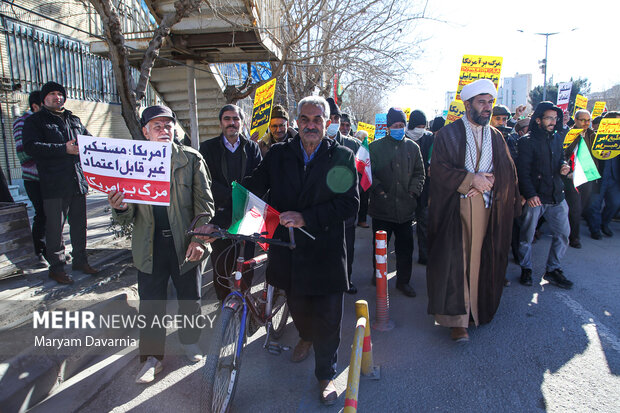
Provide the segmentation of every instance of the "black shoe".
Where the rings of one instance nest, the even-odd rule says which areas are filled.
[[[523,285],[526,286],[532,286],[532,278],[531,273],[532,273],[531,269],[523,268],[522,271],[519,282]]]
[[[602,238],[602,236],[600,232],[595,232],[591,233],[591,238],[597,240],[603,239]]]
[[[405,295],[409,297],[416,297],[416,293],[414,289],[408,284],[400,284],[402,285],[397,284],[396,287],[399,290]]]
[[[423,257],[419,257],[418,262],[418,264],[425,265],[427,265],[428,260],[426,259],[428,258]]]
[[[578,249],[582,248],[582,246],[579,240],[574,240],[569,242],[569,246],[574,248]],[[600,233],[599,235],[599,240],[600,238]],[[592,237],[594,238],[594,234]]]
[[[612,237],[613,235],[613,233],[608,226],[602,226],[601,231],[604,235],[608,237]]]
[[[355,285],[351,282],[349,284],[349,289],[345,292],[352,295],[357,293],[358,291]]]
[[[572,288],[573,283],[564,276],[562,270],[557,269],[550,272],[546,272],[543,277],[548,282],[561,288],[568,289]]]

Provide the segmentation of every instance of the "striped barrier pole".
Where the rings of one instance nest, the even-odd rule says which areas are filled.
[[[344,413],[355,413],[357,410],[361,365],[364,337],[367,321],[364,317],[358,318],[354,337],[349,368],[347,386],[344,407]]]
[[[374,366],[372,349],[371,332],[370,325],[368,304],[366,300],[359,300],[355,302],[356,316],[357,320],[362,317],[366,319],[366,325],[364,333],[364,338],[361,365],[361,372],[362,376],[367,376],[374,379],[380,379],[380,370],[379,366]]]
[[[376,272],[376,315],[375,322],[371,324],[373,328],[379,331],[388,331],[394,328],[394,324],[389,318],[389,300],[387,278],[387,233],[384,231],[377,231],[375,235],[375,250]]]

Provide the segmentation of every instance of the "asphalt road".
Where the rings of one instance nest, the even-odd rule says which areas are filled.
[[[509,263],[507,277],[513,284],[505,289],[499,310],[490,324],[470,329],[471,342],[457,345],[449,339],[448,329],[436,326],[427,312],[425,267],[415,264],[412,282],[418,293],[418,298],[407,298],[394,288],[395,279],[390,281],[391,318],[395,324],[393,331],[372,333],[375,364],[380,366],[381,376],[379,381],[361,379],[358,408],[359,412],[480,412],[484,411],[529,412],[543,411],[558,412],[619,412],[620,406],[620,224],[613,222],[611,227],[617,236],[596,241],[589,238],[586,227],[582,226],[582,250],[569,248],[563,262],[565,275],[575,283],[572,290],[563,290],[540,281],[550,241],[546,235],[534,245],[534,287],[525,287],[518,284],[519,266]],[[372,320],[375,312],[374,288],[369,281],[372,275],[370,229],[358,228],[353,279],[360,291],[356,296],[346,295],[338,369],[337,385],[340,397],[336,405],[327,409],[318,402],[318,386],[313,374],[313,356],[298,365],[289,361],[290,351],[274,356],[262,349],[262,331],[253,336],[244,351],[241,373],[234,404],[234,412],[342,412],[355,321],[354,302],[358,299],[368,299]],[[151,386],[134,384],[134,379],[139,367],[134,351],[120,358],[125,361],[111,374],[108,367],[97,368],[90,374],[100,388],[93,397],[76,384],[50,399],[45,411],[122,412],[199,412],[200,364],[190,364],[180,356],[168,356],[164,361],[164,370]],[[297,341],[296,332],[291,322],[280,343],[293,347]],[[167,341],[170,352],[178,351],[178,340],[173,333]],[[389,266],[390,276],[394,276],[395,256],[390,251]],[[207,329],[201,340],[202,346],[208,346],[210,333]]]

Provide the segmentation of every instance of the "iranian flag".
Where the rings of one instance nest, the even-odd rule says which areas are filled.
[[[573,183],[575,188],[576,188],[585,183],[591,181],[601,178],[600,174],[599,174],[586,143],[585,144],[582,138],[574,151],[573,156],[574,162]]]
[[[274,209],[261,199],[236,182],[232,182],[232,224],[228,230],[231,234],[252,235],[256,233],[261,234],[265,232],[268,234],[263,236],[267,238],[272,238],[275,230],[279,223],[279,212]]]
[[[368,138],[366,137],[362,143],[355,156],[356,166],[357,171],[361,174],[361,185],[364,191],[367,191],[372,184],[372,179],[370,157],[369,153]]]

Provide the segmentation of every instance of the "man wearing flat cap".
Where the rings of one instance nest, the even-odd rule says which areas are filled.
[[[388,244],[393,233],[395,238],[396,272],[396,288],[409,297],[415,297],[416,293],[410,282],[412,274],[412,258],[414,245],[412,223],[416,210],[417,200],[422,191],[425,178],[424,166],[419,146],[412,140],[405,136],[405,129],[407,122],[405,113],[397,108],[390,108],[387,115],[387,135],[383,138],[373,141],[369,146],[372,174],[372,185],[369,190],[370,196],[369,214],[372,218],[373,246],[376,231],[381,230],[386,231]],[[373,255],[373,266],[375,266],[375,260]],[[371,281],[376,282],[374,275]]]
[[[72,284],[74,279],[64,271],[66,259],[63,238],[63,230],[65,219],[69,222],[72,251],[72,269],[93,275],[99,271],[89,265],[86,253],[86,196],[88,186],[80,164],[77,141],[77,135],[90,135],[78,117],[64,107],[67,95],[64,87],[56,82],[48,82],[41,88],[41,99],[43,104],[40,110],[27,118],[24,122],[22,136],[25,153],[34,158],[39,174],[41,193],[46,219],[45,233],[46,245],[46,258],[49,264],[49,277],[61,284]]]
[[[185,233],[196,215],[207,213],[198,223],[207,225],[214,213],[210,174],[200,153],[190,147],[177,144],[173,141],[176,118],[168,107],[158,105],[146,108],[141,115],[142,131],[146,139],[153,142],[171,143],[170,206],[159,206],[123,202],[123,192],[112,191],[108,195],[108,200],[113,210],[113,218],[121,224],[133,223],[132,242],[133,265],[138,269],[138,291],[140,299],[140,314],[145,320],[145,327],[140,329],[139,351],[142,367],[136,378],[136,383],[151,383],[162,369],[166,334],[166,330],[160,323],[165,313],[169,278],[171,278],[176,290],[180,314],[195,322],[200,314],[201,276],[195,267],[208,255],[209,249],[205,242],[195,236],[190,238]],[[197,344],[201,330],[197,327],[179,328],[179,337],[186,355],[192,363],[202,360],[202,353]]]
[[[483,79],[464,86],[460,95],[466,108],[464,117],[442,128],[435,137],[431,162],[432,179],[430,185],[429,223],[428,227],[429,259],[427,267],[427,283],[429,299],[428,311],[439,325],[451,328],[451,339],[466,342],[469,338],[467,331],[470,321],[477,325],[490,322],[498,308],[504,284],[508,253],[510,246],[513,217],[520,213],[520,197],[517,184],[516,171],[502,134],[489,125],[492,105],[497,93],[491,80]]]
[[[293,138],[297,134],[295,130],[289,127],[288,121],[289,117],[288,112],[280,105],[275,105],[272,109],[268,130],[261,140],[258,143],[263,158],[272,145],[279,142],[283,142]]]

